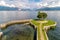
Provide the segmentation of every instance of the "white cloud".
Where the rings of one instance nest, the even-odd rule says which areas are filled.
[[[36,3],[38,7],[45,7],[49,4],[46,3]]]
[[[43,1],[36,3],[36,5],[38,8],[45,7],[60,7],[60,0],[49,0],[51,1],[47,0],[43,0]]]
[[[52,2],[51,5],[47,6],[50,7],[60,7],[60,1],[58,2]]]
[[[15,7],[15,5],[11,4],[10,5],[8,4],[4,1],[0,1],[0,6],[6,6],[11,7]]]
[[[40,2],[29,2],[29,0],[1,0],[0,3],[0,7],[1,5],[4,6],[14,7],[25,8],[31,8],[31,9],[35,8],[48,7],[60,7],[60,0],[43,0]],[[32,1],[33,0],[31,0],[31,1]]]
[[[17,7],[22,8],[30,8],[29,4],[28,3],[20,2],[21,3],[17,3],[17,5],[15,4]]]
[[[18,7],[25,8],[31,8],[31,9],[35,8],[48,7],[60,7],[60,0],[43,0],[40,2],[31,2],[30,4],[28,0],[24,0],[26,1],[22,1],[18,2],[17,0],[17,4],[20,4],[19,6],[17,5]],[[15,3],[15,5],[16,5],[16,4]]]

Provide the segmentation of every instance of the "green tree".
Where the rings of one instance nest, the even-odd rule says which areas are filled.
[[[47,16],[48,15],[44,12],[40,12],[39,10],[37,17],[38,18],[42,20],[44,20]]]

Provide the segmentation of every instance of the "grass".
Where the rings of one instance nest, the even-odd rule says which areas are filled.
[[[55,22],[51,20],[46,20],[49,22],[42,24],[45,26],[47,26],[55,24]]]
[[[40,40],[41,34],[40,33],[40,25],[39,27],[40,23],[36,22],[36,20],[32,20],[31,22],[36,26],[37,26],[38,38],[38,40]],[[42,28],[41,28],[42,31],[44,36],[44,40],[47,40],[45,31],[43,31],[42,27],[43,28],[42,26],[44,25],[41,25]]]
[[[32,20],[31,22],[32,22],[32,24],[34,24],[34,26],[37,26],[37,32],[38,32],[38,40],[40,40],[40,37],[41,37],[40,35],[42,35],[40,34],[40,29],[42,30],[44,37],[44,40],[49,40],[47,39],[48,38],[45,30],[43,29],[44,28],[44,26],[50,26],[50,25],[54,25],[55,24],[55,22],[51,20],[45,20],[45,21],[47,21],[47,23],[42,23],[41,28],[40,28],[40,23],[39,23],[40,21],[39,20]],[[37,21],[39,21],[37,22]],[[44,20],[43,21],[44,21]],[[41,21],[42,22],[42,21]],[[53,28],[53,27],[52,28]]]
[[[34,20],[30,21],[35,25],[37,26],[41,24],[39,23]]]
[[[34,20],[30,21],[35,25],[33,26],[37,26],[38,38],[38,40],[40,40],[40,26],[39,28],[40,23],[39,23]]]

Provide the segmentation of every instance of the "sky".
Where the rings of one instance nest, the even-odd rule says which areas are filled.
[[[60,0],[0,0],[0,6],[5,6],[12,7],[25,8],[31,8],[31,9],[35,8],[48,7],[60,7]]]

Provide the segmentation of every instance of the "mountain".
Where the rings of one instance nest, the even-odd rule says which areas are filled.
[[[0,11],[14,11],[20,9],[16,7],[10,7],[4,6],[0,6]]]
[[[57,10],[55,11],[60,10],[60,7],[40,7],[42,8],[38,8],[30,9],[26,9],[22,8],[21,11],[52,11]]]
[[[21,11],[33,11],[30,9],[21,9]]]
[[[49,11],[54,10],[52,11],[56,10],[60,10],[60,7],[45,7],[43,8],[35,9],[35,11],[42,10]]]
[[[43,11],[49,11],[60,10],[60,7],[43,7],[41,8],[35,8],[33,9],[29,8],[31,9],[24,8],[20,8],[21,10],[19,11],[40,11],[38,10]],[[10,7],[4,6],[0,6],[0,11],[16,11],[20,9],[16,7]]]

